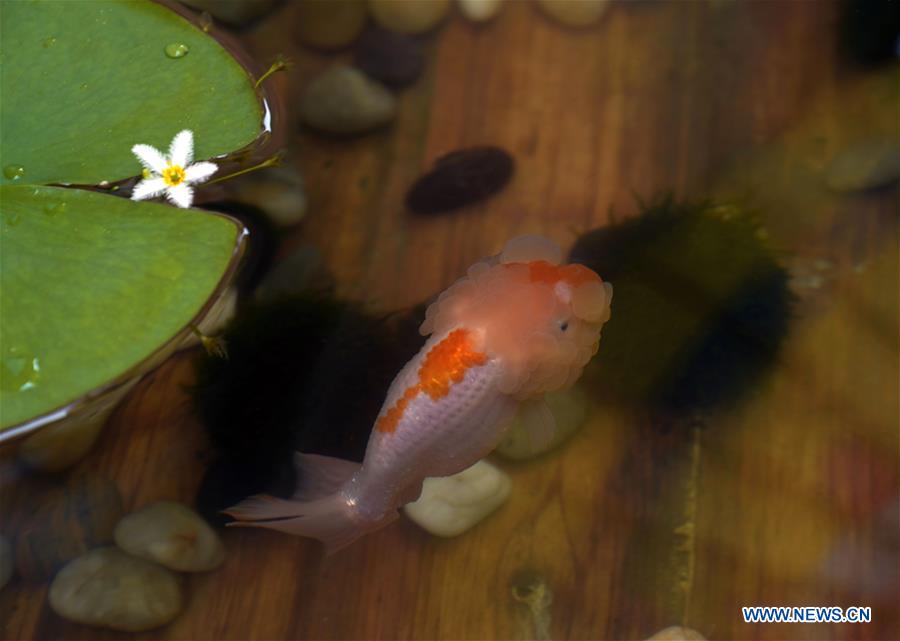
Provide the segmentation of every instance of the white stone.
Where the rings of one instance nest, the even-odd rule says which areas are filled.
[[[505,473],[485,461],[480,461],[465,470],[449,477],[429,478],[425,480],[421,495],[417,501],[407,504],[404,509],[408,517],[428,532],[441,537],[453,537],[463,533],[485,518],[505,502],[511,492],[511,481]]]
[[[134,632],[153,629],[171,621],[181,609],[183,601],[182,591],[177,577],[161,566],[130,556],[115,548],[109,547],[93,550],[71,561],[56,575],[49,589],[49,603],[54,612],[66,619],[84,624]]]
[[[502,0],[458,0],[461,11],[466,18],[476,22],[483,22],[491,19],[498,13],[502,5]]]
[[[224,547],[218,535],[197,513],[180,503],[162,501],[146,506],[141,510],[128,515],[119,521],[114,532],[114,540],[120,548],[132,555],[162,564],[170,569],[187,572],[199,572],[211,570],[219,566],[224,559]]]
[[[645,641],[706,641],[704,637],[695,630],[681,626],[672,626],[659,631]]]

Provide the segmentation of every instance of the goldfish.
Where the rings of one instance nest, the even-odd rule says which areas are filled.
[[[295,462],[301,471],[299,487],[289,500],[265,495],[253,496],[224,511],[237,520],[228,525],[262,527],[323,541],[329,554],[398,519],[398,508],[418,498],[425,478],[454,475],[472,465],[496,448],[517,413],[536,447],[551,441],[556,425],[543,394],[573,385],[598,349],[602,326],[610,317],[612,286],[581,264],[562,264],[562,250],[549,239],[525,235],[508,241],[500,254],[477,262],[429,306],[419,332],[428,337],[420,351],[401,369],[390,386],[371,433],[362,465],[327,456],[295,453]]]

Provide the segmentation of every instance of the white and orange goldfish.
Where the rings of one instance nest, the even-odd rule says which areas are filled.
[[[579,264],[561,265],[561,249],[545,238],[526,236],[509,241],[500,255],[476,263],[429,307],[420,332],[431,337],[395,378],[373,428],[362,465],[324,456],[297,454],[303,482],[291,500],[256,495],[225,511],[239,521],[230,525],[263,527],[322,540],[330,553],[397,519],[398,509],[419,496],[424,478],[456,474],[483,458],[500,442],[517,410],[536,443],[552,438],[555,423],[542,394],[573,385],[598,347],[601,329],[610,316],[612,287],[591,270]]]

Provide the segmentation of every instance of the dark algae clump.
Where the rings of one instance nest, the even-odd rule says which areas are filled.
[[[839,36],[840,48],[845,56],[859,65],[867,67],[874,67],[895,61],[900,51],[900,3],[895,0],[843,0],[841,7],[841,16],[839,22]]]
[[[497,147],[484,146],[465,149],[452,152],[441,157],[436,161],[433,169],[418,179],[407,193],[406,204],[411,211],[422,214],[443,213],[464,207],[489,197],[500,191],[512,177],[514,169],[514,161],[506,151]]]
[[[576,242],[568,259],[587,265],[613,284],[615,291],[612,315],[604,330],[599,353],[584,372],[588,385],[619,402],[640,409],[661,410],[678,414],[707,409],[739,399],[771,367],[788,329],[792,300],[786,271],[760,236],[757,224],[741,211],[705,203],[685,203],[666,198],[646,207],[637,217],[583,234]]]
[[[196,410],[205,425],[218,456],[207,471],[197,497],[198,510],[211,520],[222,520],[218,512],[253,493],[266,492],[284,497],[293,494],[299,472],[293,468],[294,450],[361,461],[373,422],[394,376],[424,342],[416,330],[425,310],[416,310],[405,315],[374,317],[357,305],[318,293],[310,293],[265,303],[252,303],[234,319],[224,334],[229,356],[227,360],[201,354],[197,362],[197,381],[194,392]]]

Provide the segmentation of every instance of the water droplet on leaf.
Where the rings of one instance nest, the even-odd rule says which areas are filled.
[[[59,214],[65,213],[67,206],[67,202],[58,202],[45,205],[44,212],[49,216],[55,216]]]
[[[29,350],[17,346],[13,346],[3,350],[2,363],[0,363],[0,389],[9,392],[21,392],[35,387],[40,376],[40,368],[39,359]]]
[[[25,174],[25,170],[24,166],[16,164],[11,164],[4,166],[3,173],[6,178],[10,180],[19,180]]]
[[[189,47],[182,43],[171,43],[166,45],[164,50],[167,57],[175,59],[183,57],[187,55],[189,51]]]
[[[15,212],[5,213],[4,212],[3,217],[5,224],[9,227],[15,227],[21,222],[21,218],[19,213]]]
[[[53,36],[52,36],[45,38],[42,43],[44,48],[48,48],[52,46],[57,42],[57,38]]]

